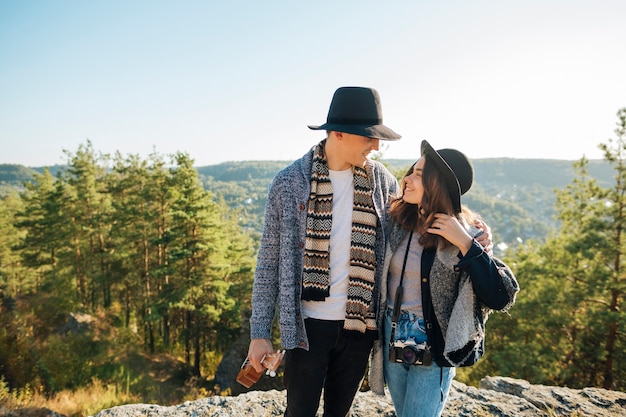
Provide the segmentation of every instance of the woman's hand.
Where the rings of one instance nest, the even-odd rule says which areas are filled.
[[[461,251],[462,255],[465,255],[471,247],[473,239],[465,228],[456,217],[441,213],[437,213],[434,215],[435,219],[430,228],[426,229],[430,233],[442,236]]]
[[[476,237],[476,241],[483,246],[483,250],[487,253],[491,252],[493,248],[491,229],[487,224],[480,220],[477,220],[474,224],[474,226],[482,230],[484,232],[480,236]]]

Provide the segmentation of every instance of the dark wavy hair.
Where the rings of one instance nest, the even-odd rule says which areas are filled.
[[[472,224],[480,217],[463,205],[461,213],[455,211],[449,191],[441,174],[429,156],[424,155],[425,161],[422,173],[422,182],[424,190],[421,205],[404,202],[401,196],[392,200],[390,204],[390,215],[404,230],[419,232],[420,237],[419,242],[424,248],[435,247],[443,248],[451,244],[446,239],[439,235],[428,233],[427,230],[433,222],[435,213],[444,213],[456,217],[463,222]],[[402,196],[406,186],[404,177],[412,174],[416,161],[405,174],[401,183]]]

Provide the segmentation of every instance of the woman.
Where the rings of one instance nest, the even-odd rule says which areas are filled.
[[[369,382],[374,392],[384,395],[384,383],[387,383],[398,417],[419,416],[441,416],[457,366],[468,366],[476,362],[484,353],[484,325],[491,310],[506,310],[513,305],[519,288],[514,276],[508,267],[484,251],[475,238],[482,232],[480,218],[461,205],[461,195],[468,191],[473,181],[473,167],[467,157],[459,151],[451,149],[434,150],[426,140],[421,143],[421,157],[406,174],[402,182],[402,196],[391,203],[390,214],[392,219],[384,269],[386,286],[382,284],[379,324],[382,333],[373,351]]]

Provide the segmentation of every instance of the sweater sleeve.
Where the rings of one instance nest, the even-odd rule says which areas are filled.
[[[470,276],[475,294],[486,307],[496,310],[504,310],[509,308],[513,305],[516,295],[519,290],[519,286],[510,268],[501,261],[485,252],[479,243],[474,240],[473,244],[465,256],[460,256],[460,260],[455,268],[466,271]]]
[[[281,193],[277,182],[275,179],[270,188],[266,204],[263,234],[261,240],[254,277],[252,296],[252,312],[250,320],[250,339],[263,338],[267,339],[271,338],[271,328],[275,313],[279,288],[278,281],[279,272],[280,230],[281,220],[280,209],[282,205],[280,201]]]

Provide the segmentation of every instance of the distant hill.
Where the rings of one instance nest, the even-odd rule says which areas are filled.
[[[538,159],[490,158],[486,159],[477,159],[473,161],[475,172],[475,183],[481,185],[492,183],[526,185],[539,184],[546,187],[562,187],[570,182],[574,176],[573,161],[560,160]],[[292,161],[238,161],[206,166],[197,167],[199,174],[212,177],[218,181],[233,181],[248,180],[252,178],[261,179],[271,179],[281,169],[288,165]],[[608,185],[612,180],[613,171],[609,164],[602,160],[590,160],[589,165],[590,175],[598,180],[604,185]],[[406,159],[380,160],[392,170],[407,168],[416,160]]]
[[[547,187],[561,187],[572,181],[574,174],[573,165],[574,161],[539,159],[490,158],[473,160],[475,171],[475,183],[481,185],[487,184],[492,182],[523,185],[540,184]],[[279,170],[288,165],[292,161],[237,161],[197,167],[198,173],[203,176],[212,177],[218,181],[237,181],[255,179],[271,179]],[[64,167],[59,165],[47,167],[28,167],[16,164],[0,164],[0,183],[22,186],[25,181],[30,181],[35,173],[42,173],[46,168],[54,175]],[[599,180],[601,184],[606,185],[612,183],[613,169],[603,160],[590,160],[589,165],[590,175]],[[381,161],[393,170],[407,168],[415,161],[410,159],[390,159]]]
[[[54,175],[64,167],[57,165],[49,167],[24,167],[26,166],[15,164],[0,164],[0,187],[8,187],[12,187],[18,189],[23,189],[24,183],[31,181],[34,175],[43,173],[46,168]],[[0,188],[0,189],[0,198],[3,194]]]
[[[203,166],[197,168],[199,174],[208,177],[212,177],[216,180],[225,182],[232,181],[237,181],[255,179],[260,179],[271,180],[279,170],[288,165],[291,161],[243,161],[239,162],[227,162],[215,165]]]
[[[574,179],[573,161],[537,159],[492,158],[474,160],[475,184],[464,198],[464,203],[482,215],[493,230],[495,240],[500,243],[502,249],[529,239],[543,239],[559,226],[554,217],[555,189],[564,187]],[[204,187],[212,192],[216,198],[222,198],[231,208],[240,210],[241,224],[257,235],[262,232],[263,214],[269,184],[278,171],[288,165],[292,161],[238,161],[197,167],[199,177]],[[35,173],[43,173],[44,167],[28,167],[6,164],[0,166],[0,196],[6,193],[6,188],[21,189],[25,181],[30,181]],[[589,165],[589,174],[605,187],[611,186],[613,182],[613,168],[604,160],[590,160]],[[416,161],[409,159],[381,160],[398,178]],[[48,169],[54,174],[63,167],[55,166]]]
[[[21,165],[13,164],[0,164],[0,183],[14,184],[18,185],[22,185],[23,182],[30,180],[37,171],[35,169],[26,167]]]
[[[482,186],[493,183],[523,185],[527,186],[537,184],[550,188],[563,187],[571,182],[575,175],[573,165],[575,161],[539,159],[491,158],[474,160],[475,174],[475,182]],[[597,179],[602,186],[609,186],[613,181],[614,170],[605,160],[589,160],[589,175]]]

